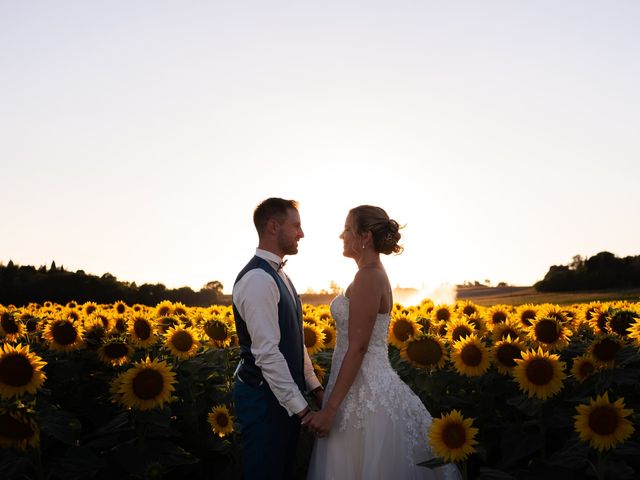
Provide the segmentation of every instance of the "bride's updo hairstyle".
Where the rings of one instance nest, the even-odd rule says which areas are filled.
[[[394,253],[399,254],[403,251],[403,247],[398,244],[401,237],[399,231],[402,227],[394,220],[389,218],[388,214],[382,208],[368,205],[362,205],[349,210],[352,225],[355,229],[356,233],[362,234],[368,231],[372,232],[373,243],[377,253],[388,254]]]

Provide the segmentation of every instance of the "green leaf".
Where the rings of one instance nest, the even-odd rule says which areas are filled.
[[[71,480],[76,479],[94,478],[100,470],[106,465],[105,461],[93,453],[91,449],[85,447],[69,448],[65,455],[56,465],[54,469],[57,478],[62,478]]]
[[[543,462],[548,465],[570,469],[576,471],[584,470],[586,468],[588,460],[589,448],[587,444],[578,440],[573,440],[560,450],[554,453]]]
[[[51,436],[68,445],[75,445],[79,440],[81,429],[81,424],[77,417],[70,413],[63,410],[51,408],[46,408],[39,412],[39,419],[41,431]]]
[[[440,467],[444,465],[445,465],[445,463],[441,458],[435,457],[431,459],[423,462],[418,463],[417,465],[420,466],[426,467],[431,469]]]

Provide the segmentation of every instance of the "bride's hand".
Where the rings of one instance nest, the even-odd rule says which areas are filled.
[[[324,408],[317,412],[316,411],[311,421],[307,425],[311,432],[319,437],[323,437],[327,436],[332,426],[335,419],[335,413],[331,412]]]

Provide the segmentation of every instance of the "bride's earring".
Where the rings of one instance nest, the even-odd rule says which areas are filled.
[[[365,245],[363,243],[362,245],[362,249],[365,249]]]

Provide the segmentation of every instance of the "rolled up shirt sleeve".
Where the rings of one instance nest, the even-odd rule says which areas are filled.
[[[305,380],[307,388],[307,392],[309,392],[322,385],[321,384],[316,375],[314,370],[313,365],[307,350],[305,346],[304,351],[304,372]]]
[[[300,412],[306,408],[308,404],[292,377],[287,363],[279,348],[280,334],[278,319],[278,311],[279,293],[277,285],[271,276],[262,269],[253,269],[246,273],[233,289],[233,302],[246,324],[251,340],[251,351],[255,359],[255,363],[261,370],[264,377],[279,403],[283,406],[290,416]],[[305,379],[307,379],[307,369],[306,364],[308,355],[305,357]]]

